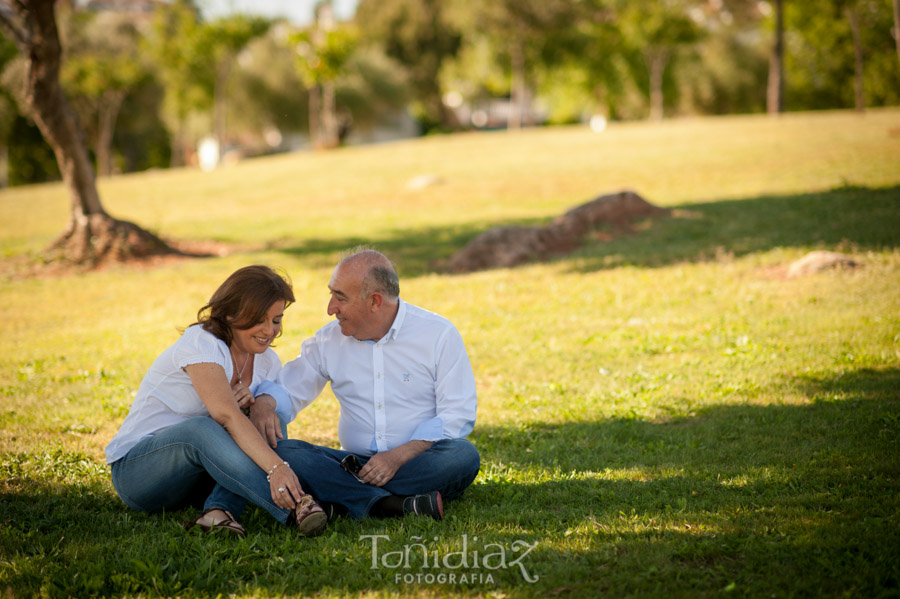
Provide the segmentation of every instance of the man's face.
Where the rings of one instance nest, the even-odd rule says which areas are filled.
[[[328,306],[328,314],[335,316],[340,324],[342,334],[362,340],[371,338],[370,329],[374,318],[367,298],[361,297],[362,281],[363,272],[351,264],[337,267],[332,276],[329,286],[331,296]]]

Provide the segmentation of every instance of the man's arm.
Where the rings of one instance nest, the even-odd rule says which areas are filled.
[[[412,438],[435,440],[442,438],[465,438],[473,430],[476,418],[477,402],[477,395],[474,375],[462,337],[456,329],[452,327],[441,339],[436,355],[435,388],[435,402],[436,419],[440,421],[441,436],[436,438],[424,435],[438,432],[429,429],[435,428],[427,421],[418,427]]]
[[[284,438],[281,429],[281,419],[276,411],[277,403],[275,399],[270,395],[264,394],[256,397],[254,402],[250,407],[250,420],[271,447],[275,449],[278,440]]]
[[[274,402],[273,409],[282,422],[286,424],[294,420],[297,414],[318,397],[328,380],[320,374],[318,364],[319,356],[317,339],[313,337],[305,340],[301,347],[301,354],[296,358],[286,363],[279,372],[275,380],[267,380],[260,383],[256,390],[257,400],[262,396],[270,396]]]

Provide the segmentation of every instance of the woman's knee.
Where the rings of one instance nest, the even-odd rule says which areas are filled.
[[[226,430],[210,416],[196,416],[188,419],[177,425],[185,429],[201,433],[217,435],[221,433],[227,434]]]

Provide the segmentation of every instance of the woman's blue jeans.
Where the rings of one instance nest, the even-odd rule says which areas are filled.
[[[127,506],[140,511],[178,510],[205,501],[204,508],[223,507],[214,503],[213,487],[227,493],[235,508],[233,515],[237,518],[248,500],[268,511],[276,520],[285,523],[290,512],[274,504],[265,472],[244,453],[224,428],[209,417],[195,417],[173,426],[157,434],[142,440],[122,458],[112,464],[112,480],[115,490]]]
[[[340,467],[341,460],[350,452],[314,445],[296,439],[287,439],[279,442],[275,452],[288,462],[300,481],[304,491],[312,495],[316,500],[343,505],[351,517],[364,518],[377,500],[390,495],[404,496],[439,491],[445,500],[452,500],[460,496],[476,477],[480,468],[480,456],[475,447],[466,439],[444,439],[436,442],[427,450],[402,466],[391,481],[381,488],[361,482]],[[245,503],[241,497],[236,497],[234,491],[226,485],[220,483],[206,501],[206,507],[216,507],[227,510],[238,517]],[[357,456],[362,465],[368,461],[367,457]]]

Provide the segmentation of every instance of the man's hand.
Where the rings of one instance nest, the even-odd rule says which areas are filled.
[[[261,395],[256,398],[250,409],[250,421],[256,427],[263,439],[267,441],[272,448],[276,448],[278,439],[282,439],[281,424],[280,420],[275,411],[276,403],[275,399],[268,395]]]
[[[359,472],[359,476],[364,482],[376,486],[381,487],[391,481],[398,469],[410,460],[431,447],[432,442],[426,441],[414,440],[393,449],[373,455]]]

